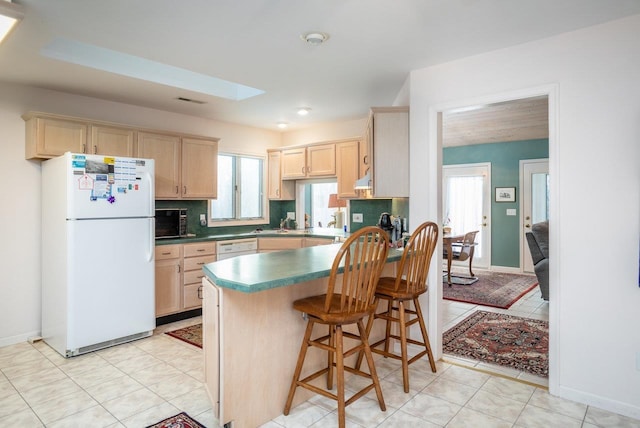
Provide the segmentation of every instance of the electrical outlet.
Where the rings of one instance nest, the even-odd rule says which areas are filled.
[[[352,221],[355,223],[362,223],[363,221],[363,214],[361,213],[353,213],[352,217]]]
[[[205,214],[200,214],[200,224],[201,226],[205,226],[207,225],[206,216]]]
[[[289,218],[291,220],[295,220],[296,218],[296,213],[294,212],[287,212],[287,218]]]

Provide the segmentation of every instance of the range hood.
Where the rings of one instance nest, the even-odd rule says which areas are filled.
[[[371,179],[370,174],[368,169],[366,173],[363,177],[356,180],[355,184],[354,189],[358,190],[361,189],[371,189]]]

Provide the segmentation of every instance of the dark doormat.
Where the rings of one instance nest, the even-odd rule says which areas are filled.
[[[537,278],[533,275],[527,275],[503,273],[499,272],[476,272],[478,281],[470,285],[463,285],[454,283],[448,287],[446,275],[443,278],[443,298],[449,300],[457,301],[499,308],[507,309],[532,289],[538,284]]]
[[[179,414],[171,417],[152,425],[151,425],[146,428],[207,428],[195,420],[185,413],[183,412]]]
[[[484,362],[504,366],[543,377],[548,377],[548,354],[549,350],[548,329],[548,322],[539,320],[483,311],[477,311],[443,334],[443,353],[450,354]]]
[[[200,323],[195,325],[194,325],[172,331],[166,332],[165,334],[169,335],[192,345],[202,348],[202,324]]]

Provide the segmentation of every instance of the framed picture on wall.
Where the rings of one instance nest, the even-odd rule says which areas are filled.
[[[495,187],[495,202],[515,202],[516,198],[516,187]]]

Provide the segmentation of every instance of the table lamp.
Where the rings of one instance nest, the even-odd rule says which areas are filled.
[[[335,228],[342,229],[344,225],[344,212],[340,211],[342,207],[346,207],[346,200],[338,198],[337,194],[330,194],[329,199],[328,208],[337,208],[337,210],[334,214],[335,220]]]

